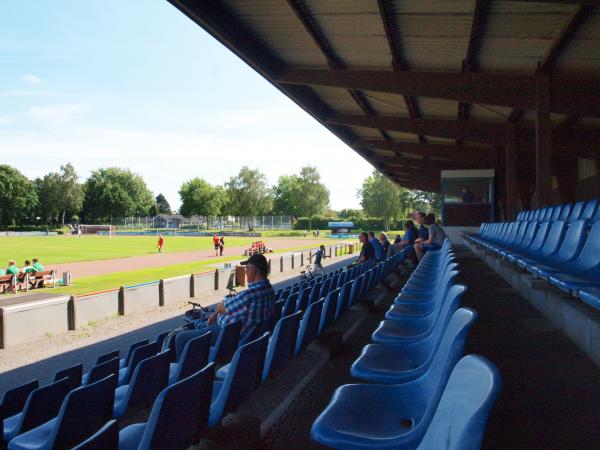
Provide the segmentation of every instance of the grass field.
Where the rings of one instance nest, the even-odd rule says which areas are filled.
[[[4,267],[9,259],[14,259],[20,267],[24,260],[36,257],[45,264],[57,264],[71,262],[87,261],[144,255],[155,253],[157,238],[152,236],[126,236],[110,237],[89,235],[79,238],[71,236],[63,236],[49,237],[45,236],[25,237],[10,237],[0,238],[0,267]],[[166,236],[164,251],[170,253],[177,252],[203,250],[212,248],[212,237],[174,237]],[[252,242],[260,238],[244,237],[225,237],[226,247],[250,246]]]

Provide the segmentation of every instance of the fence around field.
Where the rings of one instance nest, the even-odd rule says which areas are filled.
[[[179,305],[210,292],[225,291],[231,274],[236,270],[232,267],[142,283],[134,286],[124,286],[116,289],[76,296],[57,296],[43,300],[27,301],[0,308],[0,349],[33,341],[47,335],[81,329],[94,322],[116,316],[136,314],[151,311],[160,307]],[[295,252],[281,256],[267,256],[272,273],[285,273],[312,263],[316,249]],[[358,249],[358,243],[343,243],[326,247],[326,256],[333,259],[355,253]]]
[[[174,215],[162,215],[151,217],[133,217],[113,219],[110,224],[116,226],[118,230],[138,230],[159,229],[182,230],[241,230],[245,231],[254,230],[292,230],[292,216],[264,216],[244,217],[236,216],[216,217],[194,216],[188,218],[180,215]]]

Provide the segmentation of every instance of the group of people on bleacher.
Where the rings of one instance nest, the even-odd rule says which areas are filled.
[[[412,220],[406,221],[404,225],[404,236],[397,235],[393,243],[388,240],[388,236],[385,232],[381,232],[378,239],[373,232],[364,232],[359,235],[359,239],[362,245],[361,253],[357,262],[362,263],[368,260],[373,259],[380,261],[399,252],[409,245],[413,245],[415,254],[419,262],[427,251],[435,251],[440,249],[446,237],[444,230],[436,221],[434,213],[426,214],[423,212],[417,212],[413,215],[419,226],[418,230]]]
[[[0,269],[0,275],[17,275],[20,273],[34,273],[44,271],[44,267],[37,258],[33,258],[33,261],[25,260],[23,269],[19,269],[14,260],[9,260],[6,270]]]

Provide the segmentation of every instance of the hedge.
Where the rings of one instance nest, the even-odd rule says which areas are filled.
[[[353,222],[353,230],[380,231],[384,229],[383,219],[375,217],[365,217],[357,218],[351,217],[341,220],[332,219],[319,216],[312,217],[312,228],[308,217],[299,217],[292,227],[296,230],[301,230],[318,229],[323,230],[328,228],[328,222],[335,221]],[[390,229],[397,230],[402,230],[404,227],[404,223],[408,218],[390,222]]]

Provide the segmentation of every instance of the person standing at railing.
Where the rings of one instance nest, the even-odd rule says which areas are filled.
[[[314,269],[314,273],[317,273],[324,270],[322,263],[322,259],[327,258],[326,253],[325,246],[321,245],[315,254]]]

